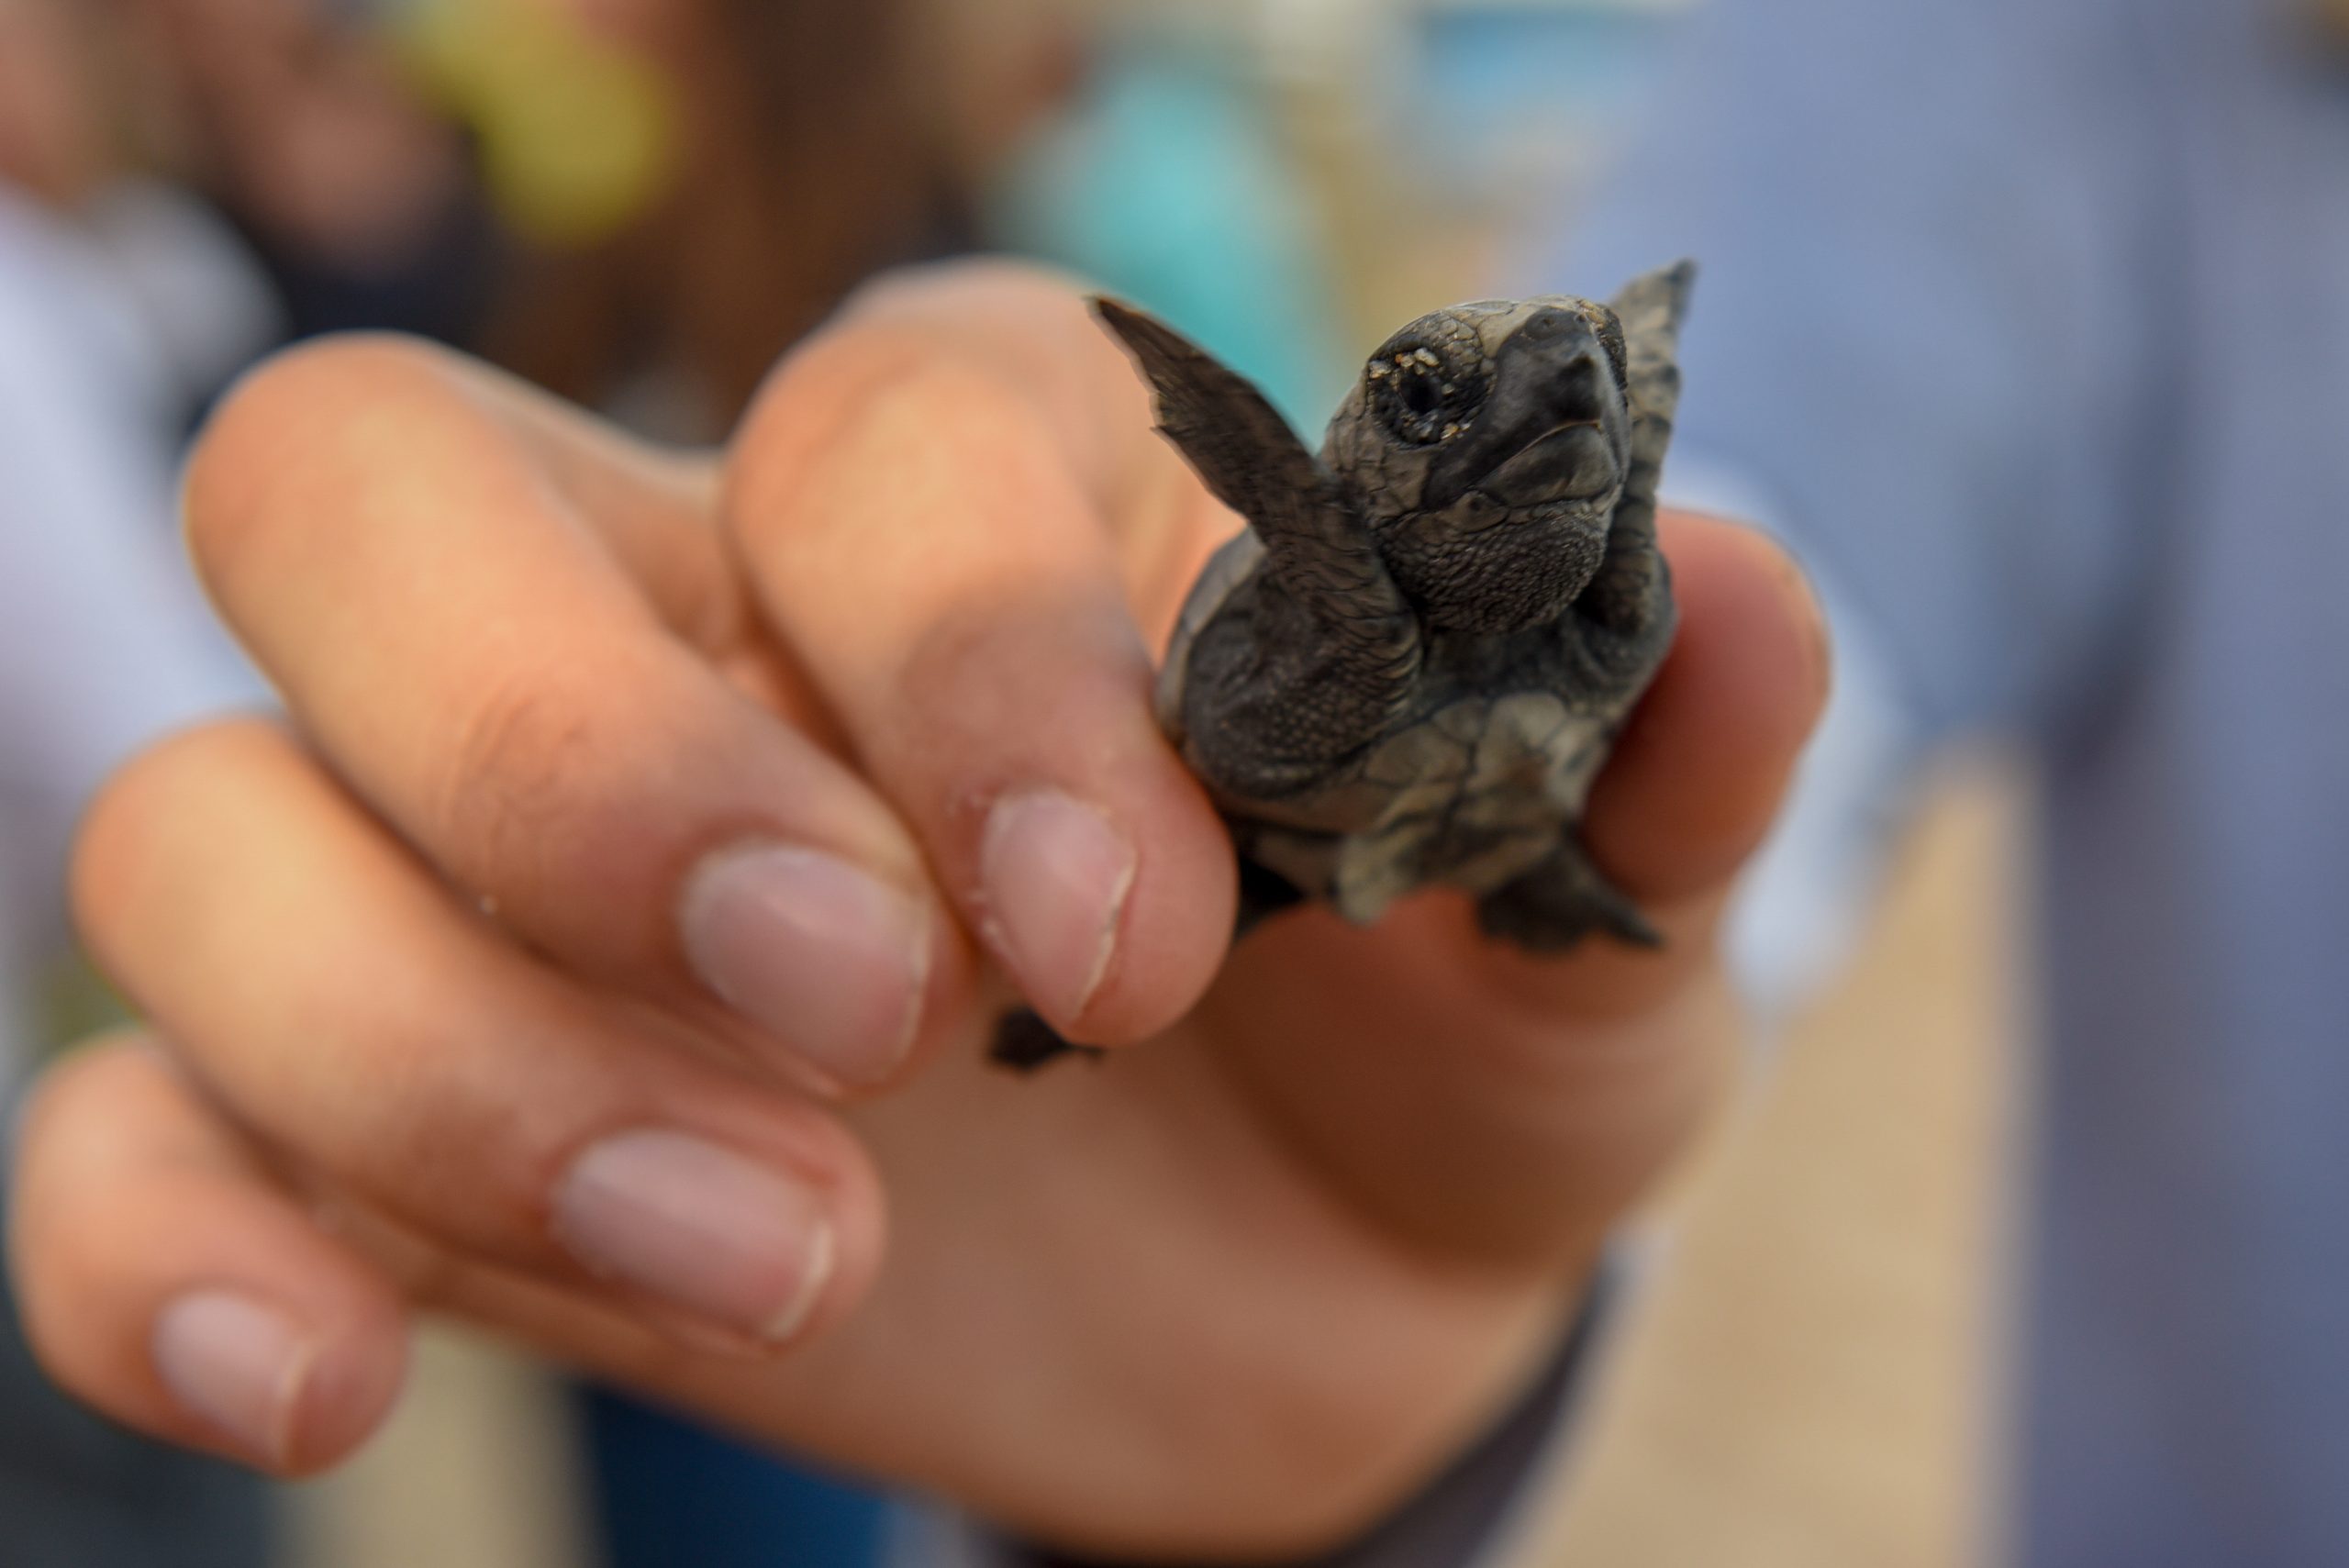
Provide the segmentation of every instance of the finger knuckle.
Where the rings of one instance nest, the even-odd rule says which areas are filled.
[[[561,881],[563,869],[615,848],[627,834],[629,775],[639,758],[661,754],[662,719],[615,695],[629,684],[617,676],[547,662],[512,663],[484,675],[455,720],[446,764],[429,798],[429,837],[451,847],[452,868],[481,890],[527,898]]]
[[[730,514],[751,536],[789,528],[811,494],[835,476],[856,475],[865,481],[904,482],[919,475],[984,474],[1019,466],[1024,455],[1051,451],[1052,438],[1041,414],[998,373],[900,331],[872,330],[818,343],[783,366],[746,423],[730,474]]]
[[[880,451],[957,450],[979,457],[993,453],[999,463],[1024,452],[1050,450],[1052,438],[1041,414],[996,373],[950,355],[929,355],[914,361],[874,385],[864,403],[862,421],[868,439]]]
[[[14,1196],[21,1207],[25,1191],[33,1190],[56,1146],[55,1134],[89,1101],[92,1089],[102,1087],[107,1073],[106,1048],[94,1047],[70,1052],[39,1073],[24,1092],[17,1108],[9,1140],[18,1155],[18,1177]]]
[[[385,333],[351,333],[319,338],[279,352],[247,373],[221,399],[195,442],[184,475],[182,504],[188,545],[201,574],[217,586],[265,540],[270,511],[262,503],[272,485],[331,458],[370,409],[391,393],[447,386],[446,353],[423,340]]]
[[[202,724],[163,738],[125,763],[99,787],[84,808],[71,854],[67,890],[77,926],[104,960],[113,946],[109,939],[124,917],[139,906],[194,801],[225,770],[239,773],[264,758],[289,755],[292,743],[273,726],[262,720],[239,718]]]
[[[127,1031],[75,1046],[45,1069],[24,1094],[9,1133],[17,1165],[10,1194],[9,1238],[16,1262],[25,1269],[39,1263],[44,1273],[87,1259],[94,1231],[89,1207],[101,1199],[107,1184],[86,1180],[93,1151],[112,1140],[127,1096],[135,1096],[156,1068],[151,1047],[142,1035]]]

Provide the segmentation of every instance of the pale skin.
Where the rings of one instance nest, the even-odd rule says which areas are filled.
[[[1820,620],[1792,566],[1757,534],[1693,515],[1664,518],[1684,629],[1591,802],[1591,849],[1670,939],[1653,954],[1597,945],[1545,962],[1479,940],[1465,903],[1429,895],[1364,931],[1313,911],[1271,923],[1226,958],[1234,870],[1220,824],[1151,719],[1152,662],[1199,562],[1236,525],[1152,432],[1144,391],[1067,284],[976,263],[902,275],[873,288],[782,367],[725,454],[660,453],[441,351],[381,339],[307,348],[250,378],[206,432],[188,481],[189,535],[207,586],[288,705],[285,719],[224,722],[165,742],[118,775],[90,811],[73,883],[84,933],[148,1024],[76,1052],[40,1084],[22,1122],[9,1243],[30,1337],[61,1384],[132,1427],[288,1475],[328,1468],[366,1439],[397,1394],[411,1317],[446,1312],[770,1441],[952,1496],[1005,1526],[1108,1554],[1263,1557],[1341,1540],[1403,1497],[1510,1400],[1569,1320],[1602,1244],[1720,1096],[1734,1032],[1711,941],[1727,884],[1765,829],[1828,681]],[[984,1062],[994,1018],[1015,993],[1109,1058],[1019,1079]]]

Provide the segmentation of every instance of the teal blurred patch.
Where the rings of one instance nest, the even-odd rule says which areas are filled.
[[[1074,271],[1164,318],[1257,382],[1291,419],[1318,440],[1319,425],[1352,380],[1353,366],[1342,351],[1326,238],[1320,231],[1311,194],[1286,159],[1276,128],[1250,88],[1209,60],[1174,55],[1114,59],[1100,72],[1085,101],[1030,145],[991,195],[986,214],[994,239],[1008,248]]]
[[[1404,140],[1425,180],[1472,202],[1521,201],[1526,182],[1572,173],[1588,161],[1614,129],[1628,118],[1656,80],[1679,7],[1649,0],[1586,0],[1542,5],[1494,0],[1488,4],[1458,3],[1425,11],[1417,29],[1408,98],[1414,114],[1413,135]]]

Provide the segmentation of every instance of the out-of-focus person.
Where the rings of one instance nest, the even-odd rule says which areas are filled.
[[[295,337],[346,328],[396,328],[459,339],[479,326],[496,264],[497,239],[476,197],[472,159],[462,129],[423,97],[370,5],[337,0],[97,0],[125,65],[139,73],[138,96],[119,106],[153,161],[195,186],[229,217],[267,272]]]
[[[1247,368],[1292,406],[1333,397],[1327,257],[1273,129],[1230,61],[1150,28],[1107,28],[1067,0],[882,0],[853,6],[740,0],[385,0],[376,10],[416,79],[469,129],[504,243],[471,347],[538,384],[608,412],[645,432],[708,442],[722,438],[777,356],[880,268],[988,247],[1036,256],[1147,305]]]
[[[782,349],[816,324],[857,283],[881,266],[970,246],[968,203],[951,160],[940,83],[953,63],[922,54],[921,7],[903,1],[847,6],[730,0],[412,0],[379,8],[421,78],[474,132],[492,203],[512,239],[479,343],[491,358],[540,385],[669,433],[707,440],[722,436]]]
[[[2034,1568],[2349,1562],[2349,38],[2340,7],[2276,0],[1717,0],[1694,25],[1643,144],[1539,272],[1563,283],[1687,252],[1704,266],[1675,464],[1685,483],[1707,464],[1796,544],[1828,590],[1843,688],[1779,881],[1756,913],[1786,947],[1802,909],[1838,906],[1919,766],[1948,744],[1987,735],[2021,743],[2037,763],[2039,873],[2029,951],[2043,987],[2007,1473],[2010,1561]]]

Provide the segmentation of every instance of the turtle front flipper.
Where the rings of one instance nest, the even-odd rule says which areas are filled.
[[[1630,464],[1622,495],[1611,521],[1605,559],[1578,605],[1583,616],[1633,656],[1654,654],[1668,635],[1673,614],[1668,570],[1656,543],[1657,491],[1679,401],[1678,333],[1695,276],[1694,263],[1685,260],[1634,279],[1610,302],[1620,322],[1625,349],[1625,380],[1631,414]]]
[[[1553,853],[1526,873],[1477,901],[1478,922],[1485,933],[1539,954],[1564,951],[1596,931],[1630,946],[1651,949],[1662,947],[1664,939],[1628,895],[1601,874],[1579,843],[1569,837]]]
[[[1158,427],[1215,497],[1243,517],[1264,548],[1263,571],[1306,617],[1324,663],[1341,670],[1364,699],[1381,711],[1409,690],[1421,656],[1419,624],[1390,576],[1369,531],[1282,416],[1250,381],[1156,318],[1110,298],[1095,297],[1093,312],[1128,350],[1153,390]]]

